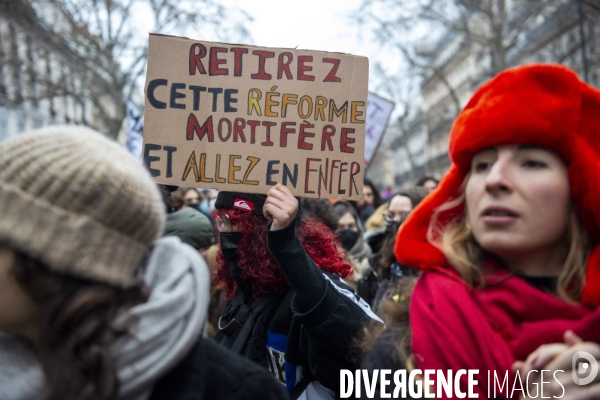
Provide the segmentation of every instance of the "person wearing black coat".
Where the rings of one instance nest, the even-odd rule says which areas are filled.
[[[285,400],[289,398],[284,386],[279,383],[269,372],[247,359],[229,351],[212,340],[201,338],[189,352],[185,359],[156,384],[149,400],[224,400],[228,399],[243,400],[270,399]]]
[[[360,365],[350,357],[355,339],[365,324],[373,320],[381,322],[368,305],[342,280],[351,273],[352,269],[337,246],[335,236],[328,228],[316,221],[303,221],[298,218],[298,202],[285,186],[278,184],[270,190],[268,196],[233,192],[220,192],[215,205],[219,213],[217,223],[221,223],[221,243],[222,255],[218,276],[227,286],[233,296],[227,305],[219,323],[219,330],[214,338],[220,344],[268,369],[287,389],[292,399],[339,399],[340,369],[357,369]]]

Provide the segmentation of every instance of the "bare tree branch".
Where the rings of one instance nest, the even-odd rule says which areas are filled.
[[[147,50],[147,34],[133,23],[132,14],[141,10],[148,15],[147,21],[154,21],[150,31],[183,35],[193,32],[200,34],[209,30],[220,33],[219,40],[240,41],[248,35],[244,24],[249,20],[247,14],[227,9],[215,0],[14,0],[30,11],[26,18],[19,17],[17,12],[5,13],[3,8],[15,5],[0,3],[1,15],[17,19],[25,34],[35,36],[36,43],[51,50],[50,54],[60,58],[62,64],[68,63],[71,76],[80,82],[87,89],[78,91],[68,87],[60,78],[51,74],[40,74],[39,66],[27,65],[27,61],[20,64],[6,64],[18,77],[22,70],[29,76],[35,75],[35,87],[46,88],[36,95],[33,90],[22,97],[20,93],[3,95],[1,101],[14,107],[37,100],[70,97],[77,103],[91,103],[96,117],[96,128],[116,137],[125,116],[125,102],[137,91],[143,91],[141,79],[146,68]],[[60,17],[51,23],[45,22],[50,9]],[[0,61],[8,57],[0,52]]]

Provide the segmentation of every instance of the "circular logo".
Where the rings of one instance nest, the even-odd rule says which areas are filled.
[[[583,351],[579,351],[573,355],[572,360],[572,375],[574,382],[578,385],[585,385],[591,383],[595,379],[598,374],[598,364],[595,358],[589,353]]]

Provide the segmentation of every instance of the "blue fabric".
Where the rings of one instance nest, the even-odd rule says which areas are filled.
[[[269,360],[268,361],[270,370],[274,373],[276,377],[281,383],[286,385],[288,393],[292,391],[297,382],[301,377],[297,375],[297,366],[288,363],[285,359],[285,352],[288,336],[284,334],[267,331],[267,343]]]

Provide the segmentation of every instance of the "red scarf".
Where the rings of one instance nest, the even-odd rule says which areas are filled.
[[[538,289],[516,276],[508,276],[507,270],[498,270],[486,276],[487,285],[482,289],[470,289],[452,268],[441,268],[421,274],[411,298],[410,321],[412,332],[412,349],[418,368],[422,370],[429,369],[443,370],[478,369],[476,393],[482,398],[488,398],[488,369],[493,383],[495,370],[501,384],[507,371],[509,371],[509,396],[515,379],[510,368],[515,360],[523,360],[542,344],[563,343],[563,335],[566,330],[572,330],[584,340],[600,343],[600,306],[594,311],[582,306],[574,306]],[[461,391],[467,393],[467,376],[463,375],[461,381]],[[523,392],[515,391],[515,398]]]

